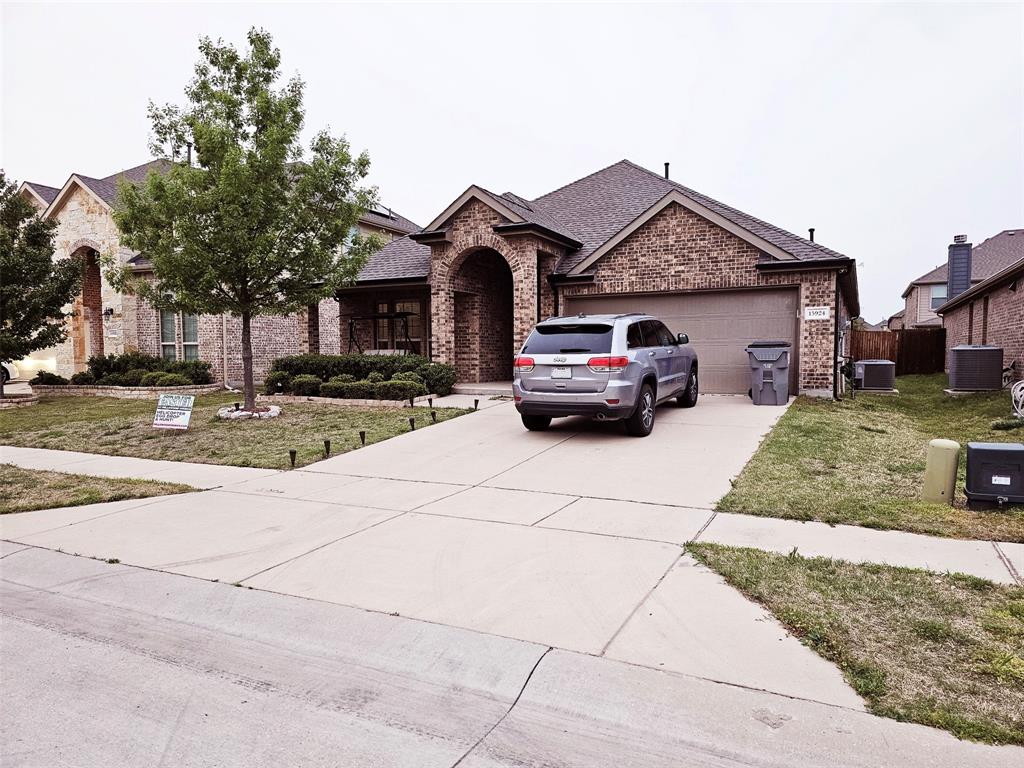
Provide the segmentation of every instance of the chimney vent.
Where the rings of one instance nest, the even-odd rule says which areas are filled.
[[[947,277],[947,300],[951,299],[971,288],[972,262],[972,244],[966,241],[966,235],[958,235],[954,237],[954,243],[949,245],[948,250]]]
[[[664,175],[665,179],[669,179],[670,178],[669,173],[669,169],[670,163],[665,161],[664,166]]]
[[[816,228],[812,227],[808,229],[810,242],[814,242],[815,238],[814,239],[815,229]]]

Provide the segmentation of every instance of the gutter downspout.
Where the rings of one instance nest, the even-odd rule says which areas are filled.
[[[222,369],[223,373],[222,382],[225,388],[229,388],[228,377],[228,359],[227,336],[227,318],[226,314],[222,314]]]
[[[840,368],[839,363],[840,341],[840,333],[839,329],[840,317],[840,279],[841,275],[845,274],[847,270],[837,270],[835,274],[834,305],[834,333],[833,368],[832,372],[833,380],[833,396],[834,400],[838,401],[842,399],[839,393],[839,382]]]

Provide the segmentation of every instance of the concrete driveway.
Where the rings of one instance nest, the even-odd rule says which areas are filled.
[[[202,493],[24,514],[0,518],[0,536],[12,541],[408,617],[857,709],[862,704],[837,670],[787,634],[773,619],[683,552],[682,545],[709,523],[712,508],[784,409],[754,407],[743,397],[709,396],[694,409],[660,408],[654,434],[644,439],[626,437],[616,425],[566,419],[544,433],[525,432],[512,405],[506,403],[294,471],[250,479]]]

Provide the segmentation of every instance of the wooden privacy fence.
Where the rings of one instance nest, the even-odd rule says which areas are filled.
[[[870,359],[883,359],[895,362],[897,375],[940,373],[944,371],[945,357],[945,328],[928,328],[891,331],[851,331],[851,355],[854,361]]]

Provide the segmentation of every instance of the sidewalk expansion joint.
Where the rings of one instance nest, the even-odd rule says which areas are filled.
[[[529,672],[514,700],[506,711],[477,741],[452,764],[451,768],[457,768],[508,716],[516,706],[530,682],[532,677],[542,661],[553,649],[550,645],[538,658]]]
[[[1024,585],[1024,576],[1016,568],[1010,559],[999,546],[998,542],[992,541],[992,545],[999,559],[1009,572],[1013,580],[1019,585]]]

